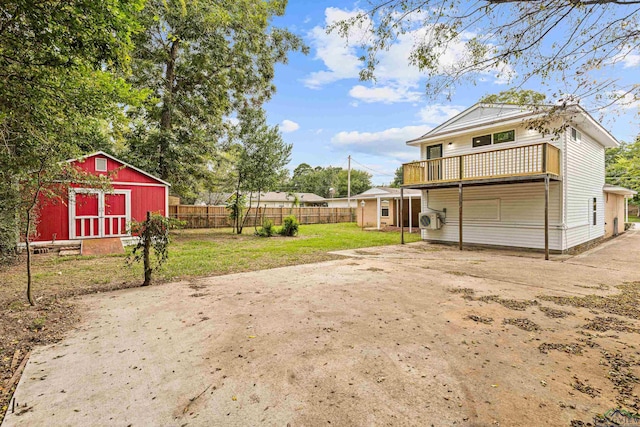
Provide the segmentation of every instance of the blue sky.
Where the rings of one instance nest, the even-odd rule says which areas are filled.
[[[374,185],[389,183],[393,178],[394,171],[401,163],[419,159],[418,148],[405,146],[405,141],[417,137],[476,102],[484,95],[509,89],[509,85],[494,73],[479,76],[475,84],[469,83],[456,86],[452,101],[427,99],[422,94],[425,78],[418,70],[408,65],[407,55],[413,43],[410,38],[399,40],[381,59],[378,83],[362,82],[357,78],[361,65],[357,60],[358,53],[355,49],[346,47],[344,41],[336,34],[327,35],[324,29],[332,20],[345,18],[358,7],[353,1],[315,1],[289,0],[286,16],[276,19],[275,25],[285,27],[302,37],[311,49],[310,55],[292,54],[288,65],[277,66],[275,81],[277,92],[266,106],[269,123],[279,125],[286,142],[294,144],[290,169],[303,162],[316,166],[346,166],[349,153],[354,160],[351,167],[372,172]],[[605,113],[601,121],[620,141],[632,141],[639,132],[637,101],[633,107]],[[630,55],[626,60],[616,65],[613,71],[622,78],[635,83],[640,72],[640,56]],[[539,90],[539,86],[526,88]]]

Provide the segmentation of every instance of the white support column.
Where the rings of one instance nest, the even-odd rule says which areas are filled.
[[[397,199],[395,199],[395,205],[396,221],[395,225],[398,226],[399,226],[399,200]]]
[[[379,195],[377,198],[377,212],[376,216],[377,220],[377,229],[380,230],[381,222],[381,216],[380,218],[381,212],[381,200]]]
[[[626,196],[624,197],[625,205],[625,223],[629,222],[628,215],[628,197]]]
[[[408,199],[409,205],[409,233],[412,233],[412,198],[410,195]]]

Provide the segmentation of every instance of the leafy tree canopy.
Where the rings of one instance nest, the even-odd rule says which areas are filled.
[[[364,66],[359,76],[366,81],[377,78],[378,54],[387,49],[399,38],[416,40],[408,58],[409,64],[421,70],[427,78],[426,93],[433,98],[443,95],[450,97],[455,87],[463,80],[476,82],[481,78],[496,78],[517,88],[530,84],[539,85],[555,99],[564,98],[566,94],[572,94],[579,99],[589,99],[594,106],[603,107],[613,102],[630,103],[640,98],[640,85],[634,84],[624,86],[611,77],[610,67],[633,57],[640,41],[639,3],[635,0],[477,0],[470,1],[451,0],[371,0],[368,6],[360,9],[356,16],[336,23],[329,30],[336,30],[351,43],[358,43],[362,49]]]
[[[277,126],[271,127],[267,125],[265,112],[261,109],[244,109],[239,116],[240,121],[236,129],[237,133],[232,140],[233,144],[231,148],[238,153],[235,167],[236,177],[235,202],[231,212],[235,212],[234,227],[237,233],[241,233],[249,211],[242,217],[240,202],[243,194],[249,194],[249,208],[251,208],[252,194],[258,194],[258,206],[261,192],[273,188],[276,184],[291,156],[292,145],[285,143]]]
[[[313,168],[305,162],[294,169],[292,177],[288,183],[282,183],[282,186],[296,192],[305,192],[314,193],[325,198],[336,197],[347,197],[348,193],[348,171],[344,169],[336,167],[317,167]],[[351,172],[351,195],[356,195],[372,187],[371,176],[368,172],[352,169]]]
[[[284,14],[286,1],[230,0],[150,0],[138,16],[144,28],[134,39],[136,47],[133,57],[133,75],[131,81],[135,87],[151,91],[151,95],[143,107],[132,111],[135,122],[134,131],[128,135],[128,159],[173,184],[172,190],[186,199],[192,199],[210,177],[210,164],[218,154],[218,142],[228,130],[230,124],[225,119],[246,109],[260,105],[269,99],[275,90],[273,83],[275,64],[287,62],[288,53],[297,50],[307,51],[300,38],[285,30],[271,25],[273,19]]]
[[[608,149],[606,153],[606,182],[610,184],[617,185],[635,190],[640,193],[640,136],[632,143],[623,143],[617,148]],[[633,199],[633,204],[640,205],[640,198],[637,194]]]
[[[403,167],[401,166],[396,169],[394,174],[394,178],[390,186],[395,188],[399,188],[403,183]]]

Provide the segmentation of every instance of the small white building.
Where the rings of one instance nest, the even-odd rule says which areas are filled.
[[[421,161],[404,164],[404,189],[421,190],[421,212],[422,237],[426,240],[464,243],[544,249],[561,252],[603,238],[612,219],[605,218],[606,191],[605,184],[605,149],[619,145],[618,141],[580,106],[570,106],[560,110],[549,129],[562,129],[556,133],[542,134],[530,126],[531,120],[544,117],[545,111],[515,105],[478,103],[422,136],[406,143],[420,149]],[[617,218],[618,232],[624,231],[624,218]]]
[[[408,228],[410,232],[418,229],[418,217],[420,210],[421,191],[417,190],[404,190],[404,208],[401,215],[400,205],[401,201],[401,188],[385,187],[374,187],[350,198],[351,205],[356,211],[357,224],[364,227],[381,229],[387,227],[399,227],[401,224],[400,216],[404,218],[404,226]],[[348,198],[326,199],[328,207],[348,207]]]
[[[296,207],[305,207],[326,206],[326,200],[322,197],[313,193],[291,193],[279,191],[272,191],[270,192],[262,192],[258,198],[258,194],[253,194],[251,198],[251,206],[257,206],[259,202],[259,207],[292,207],[297,196],[298,203]]]

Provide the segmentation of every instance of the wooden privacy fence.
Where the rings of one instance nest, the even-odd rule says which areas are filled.
[[[257,220],[257,225],[261,225],[263,219],[269,219],[276,225],[282,225],[284,218],[293,214],[301,224],[318,224],[335,223],[356,222],[356,208],[304,207],[291,208],[287,207],[259,207],[261,208],[251,208],[245,226],[253,227]],[[229,217],[229,210],[222,206],[169,205],[169,217],[186,222],[185,228],[218,228],[231,227],[231,221]],[[256,220],[256,209],[258,214]]]

